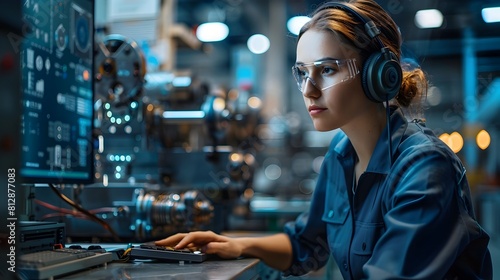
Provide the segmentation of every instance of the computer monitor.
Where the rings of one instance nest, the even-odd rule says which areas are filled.
[[[94,1],[90,0],[23,0],[23,40],[21,50],[22,88],[21,147],[21,162],[20,173],[25,183],[52,183],[56,184],[89,183],[93,181],[93,141],[92,137],[93,121],[93,85]]]

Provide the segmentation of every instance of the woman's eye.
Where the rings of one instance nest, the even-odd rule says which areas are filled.
[[[330,75],[335,73],[336,71],[337,70],[332,67],[326,66],[324,66],[322,70],[322,74],[325,75]]]
[[[302,69],[298,68],[300,69],[297,69],[297,71],[298,75],[302,77],[306,77],[307,76],[307,72]]]

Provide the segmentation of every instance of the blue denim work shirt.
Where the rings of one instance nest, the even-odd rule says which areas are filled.
[[[301,275],[325,265],[331,252],[345,279],[492,279],[492,263],[488,247],[489,237],[476,221],[464,167],[458,157],[422,123],[407,121],[400,109],[391,108],[390,124],[392,148],[390,161],[387,130],[381,134],[367,168],[360,178],[354,194],[352,189],[355,162],[357,157],[352,145],[343,132],[336,134],[324,159],[309,211],[300,215],[294,222],[286,223],[284,232],[289,236],[293,250],[293,263],[284,275]]]

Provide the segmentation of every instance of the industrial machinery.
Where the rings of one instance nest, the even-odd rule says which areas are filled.
[[[95,46],[94,115],[94,184],[61,186],[60,192],[80,205],[107,224],[109,228],[89,220],[87,216],[70,208],[51,192],[51,188],[40,186],[33,188],[32,202],[37,220],[65,222],[66,226],[66,235],[74,240],[92,237],[102,240],[114,239],[134,241],[151,240],[177,232],[200,229],[223,230],[227,225],[227,215],[236,204],[240,210],[242,205],[248,206],[248,202],[241,199],[244,192],[251,190],[255,163],[255,148],[260,144],[255,132],[259,121],[260,100],[244,91],[215,92],[205,82],[189,73],[175,72],[146,73],[145,59],[141,49],[134,41],[119,35],[109,35]]]

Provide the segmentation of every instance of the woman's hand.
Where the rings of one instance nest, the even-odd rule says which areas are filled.
[[[237,240],[237,239],[217,234],[211,231],[195,231],[197,232],[183,233],[179,233],[155,242],[155,245],[160,246],[170,246],[176,249],[189,248],[198,247],[196,248],[201,248],[202,252],[209,254],[215,254],[222,258],[230,259],[239,257],[242,253],[242,247]]]
[[[258,258],[271,267],[280,270],[285,270],[289,268],[292,262],[292,247],[288,236],[283,233],[257,237],[243,237],[233,238],[217,234],[211,231],[198,231],[187,233],[179,233],[155,242],[155,245],[162,246],[169,246],[178,249],[186,248],[201,247],[202,251],[208,254],[215,254],[222,258],[231,259],[237,258],[241,256]]]

